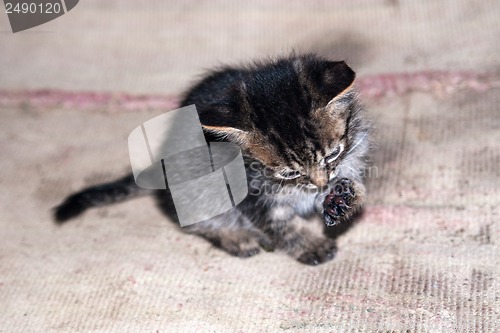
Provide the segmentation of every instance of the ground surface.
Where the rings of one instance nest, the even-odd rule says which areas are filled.
[[[61,18],[27,32],[11,34],[5,14],[0,14],[0,229],[0,332],[459,332],[500,332],[500,253],[499,249],[500,159],[500,3],[496,1],[283,1],[267,2],[184,1],[182,5],[160,1],[85,1]],[[340,250],[334,261],[318,267],[304,267],[282,254],[268,253],[246,260],[230,257],[199,238],[184,235],[156,209],[153,200],[147,198],[91,211],[63,228],[53,225],[49,210],[74,189],[119,177],[129,171],[126,139],[131,130],[146,120],[175,107],[176,96],[205,68],[222,63],[233,63],[287,52],[292,49],[347,59],[358,73],[361,94],[375,125],[377,146],[368,180],[369,202],[362,218],[338,239]]]

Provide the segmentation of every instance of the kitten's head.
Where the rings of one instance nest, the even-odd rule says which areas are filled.
[[[242,148],[244,154],[260,162],[266,169],[266,177],[281,184],[300,184],[310,188],[325,186],[334,175],[339,162],[344,159],[352,146],[358,126],[357,110],[353,85],[355,74],[344,61],[336,62],[330,61],[310,55],[281,59],[238,71],[237,78],[226,86],[224,99],[200,111],[200,117],[204,130],[223,139],[238,143]]]

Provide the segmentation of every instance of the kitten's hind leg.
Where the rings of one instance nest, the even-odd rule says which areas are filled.
[[[215,217],[183,228],[186,232],[201,236],[209,241],[214,245],[222,249],[228,253],[235,256],[245,258],[257,255],[260,251],[260,238],[259,231],[253,227],[245,217],[235,208],[225,213]]]
[[[220,232],[204,235],[211,243],[227,252],[232,255],[243,258],[251,257],[260,253],[259,245],[256,239],[252,235],[245,231],[224,230],[218,231]]]

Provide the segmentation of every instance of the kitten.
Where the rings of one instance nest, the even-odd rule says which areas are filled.
[[[249,194],[238,206],[218,216],[183,228],[185,232],[200,235],[234,256],[252,257],[262,248],[268,251],[276,249],[285,251],[302,263],[315,265],[332,259],[336,251],[335,240],[324,235],[323,228],[313,216],[320,213],[325,226],[331,226],[351,220],[354,214],[360,210],[364,201],[365,189],[362,181],[368,148],[368,126],[362,113],[353,84],[356,75],[345,62],[333,62],[311,54],[290,56],[239,68],[226,67],[212,72],[185,94],[181,106],[195,104],[207,141],[227,141],[239,144],[243,154],[248,178]],[[133,176],[129,175],[118,181],[85,189],[68,197],[55,211],[55,221],[63,222],[81,213],[88,208],[117,202],[141,195],[155,193],[161,208],[176,221],[176,216],[169,191],[153,191],[141,189],[135,184]]]

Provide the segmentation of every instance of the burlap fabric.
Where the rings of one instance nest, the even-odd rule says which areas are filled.
[[[431,332],[500,332],[499,240],[500,136],[500,3],[496,1],[273,1],[241,2],[85,0],[61,18],[27,32],[11,34],[6,16],[0,13],[0,188],[0,332]],[[360,91],[375,127],[373,165],[368,176],[369,202],[361,219],[339,237],[339,253],[333,261],[317,267],[306,267],[279,253],[265,253],[249,259],[232,258],[197,237],[185,235],[156,209],[153,199],[146,198],[90,211],[66,226],[58,227],[51,222],[50,209],[65,196],[80,187],[116,178],[130,171],[126,139],[131,130],[142,122],[175,107],[175,99],[203,69],[223,63],[234,63],[284,53],[293,49],[346,59],[358,73]]]

